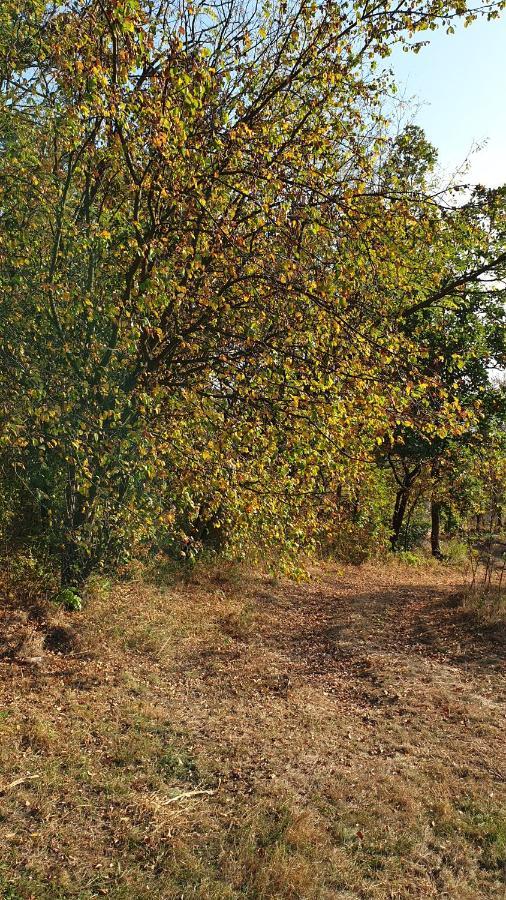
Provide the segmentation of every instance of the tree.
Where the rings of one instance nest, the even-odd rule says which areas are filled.
[[[441,486],[444,482],[448,494],[452,471],[456,473],[468,450],[483,454],[492,424],[504,417],[504,395],[490,381],[490,371],[505,365],[504,322],[504,277],[506,273],[503,248],[506,235],[504,228],[504,189],[485,191],[479,187],[465,205],[452,211],[452,216],[460,225],[462,238],[450,262],[455,272],[443,279],[448,288],[444,298],[439,290],[436,303],[422,305],[408,316],[408,327],[426,351],[426,376],[436,375],[443,390],[422,413],[414,402],[405,426],[398,428],[388,454],[388,459],[398,485],[397,500],[392,523],[392,548],[397,549],[405,510],[414,485],[424,470],[428,469],[431,492],[431,543],[433,555],[441,556],[439,538],[442,503]],[[448,424],[440,402],[442,398],[457,410],[463,424],[459,436]],[[455,271],[457,266],[465,269],[466,274],[480,272],[465,282]],[[485,236],[480,240],[479,231]]]
[[[332,4],[244,5],[237,1],[181,6],[162,0],[91,0],[53,4],[11,0],[2,11],[6,37],[1,43],[1,289],[2,360],[0,391],[10,469],[44,510],[45,529],[61,559],[62,583],[76,585],[106,556],[113,558],[133,537],[149,536],[171,506],[168,491],[174,491],[174,455],[198,458],[202,483],[212,474],[202,445],[224,429],[223,451],[238,443],[230,493],[237,509],[251,505],[251,454],[264,491],[267,471],[281,477],[281,497],[303,492],[333,494],[341,481],[357,478],[361,465],[406,404],[404,385],[417,356],[417,346],[399,326],[399,311],[412,315],[437,301],[443,287],[434,288],[435,271],[444,270],[439,256],[428,277],[423,264],[434,238],[442,222],[431,200],[404,188],[388,189],[376,183],[378,153],[385,138],[381,102],[384,78],[371,75],[370,61],[387,54],[392,42],[459,15],[475,17],[465,4],[389,4],[351,8]],[[267,531],[277,534],[271,513]]]

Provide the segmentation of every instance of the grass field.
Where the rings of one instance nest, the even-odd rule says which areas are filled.
[[[506,700],[504,626],[498,621],[488,624],[459,600],[460,576],[442,565],[420,568],[368,564],[358,567],[320,566],[307,583],[297,584],[225,565],[195,571],[189,580],[169,583],[162,572],[112,585],[93,583],[84,612],[70,615],[27,596],[5,595],[0,610],[0,896],[6,900],[109,897],[124,900],[151,898],[250,898],[380,900],[399,898],[448,898],[460,900],[505,898],[506,820],[504,800]]]

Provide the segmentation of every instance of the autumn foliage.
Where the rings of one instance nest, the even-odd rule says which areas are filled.
[[[391,470],[424,471],[437,480],[453,458],[477,471],[469,446],[483,448],[491,434],[500,457],[500,392],[489,387],[488,366],[501,357],[501,276],[506,270],[504,190],[467,192],[464,202],[430,184],[436,154],[416,127],[393,136],[382,103],[391,79],[380,62],[394,42],[411,41],[418,32],[478,15],[463,2],[418,4],[244,3],[232,0],[176,4],[170,0],[87,0],[79,3],[8,0],[0,10],[0,458],[4,531],[12,538],[35,540],[60,559],[62,583],[77,585],[98,565],[116,560],[139,545],[182,555],[206,546],[238,554],[250,549],[293,558],[301,548],[332,546],[349,533],[359,540],[383,539],[395,493]]]

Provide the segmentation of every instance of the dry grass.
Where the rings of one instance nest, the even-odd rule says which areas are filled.
[[[463,606],[466,610],[475,615],[478,621],[488,626],[506,626],[506,587],[491,585],[485,588],[481,587],[466,590],[463,594]]]
[[[94,582],[83,613],[67,615],[45,603],[24,605],[13,595],[0,610],[3,645],[0,670],[0,896],[7,900],[64,900],[72,898],[249,900],[371,900],[504,898],[506,819],[504,811],[504,655],[493,629],[477,629],[473,619],[454,601],[456,573],[439,565],[426,570],[398,565],[315,569],[309,582],[299,585],[226,566],[194,572],[190,580],[165,584],[162,570],[150,585],[138,577],[115,586]]]

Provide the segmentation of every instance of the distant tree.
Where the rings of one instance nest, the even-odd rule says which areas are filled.
[[[461,242],[456,247],[452,270],[445,277],[433,303],[421,303],[406,316],[406,327],[424,349],[426,378],[436,377],[443,389],[429,405],[422,408],[414,401],[405,425],[397,428],[387,457],[397,485],[396,504],[392,521],[392,548],[397,549],[408,501],[421,474],[428,469],[432,486],[431,505],[431,545],[434,556],[440,556],[441,483],[446,482],[446,491],[451,493],[451,470],[458,472],[459,462],[468,459],[467,450],[481,454],[486,451],[487,436],[505,417],[504,394],[491,383],[491,373],[506,364],[505,327],[505,281],[506,273],[505,188],[488,192],[478,187],[465,205],[450,212],[460,226]],[[457,410],[463,424],[460,436],[448,425],[441,404],[442,399]],[[481,230],[485,243],[478,238]],[[421,377],[424,366],[420,361]]]

